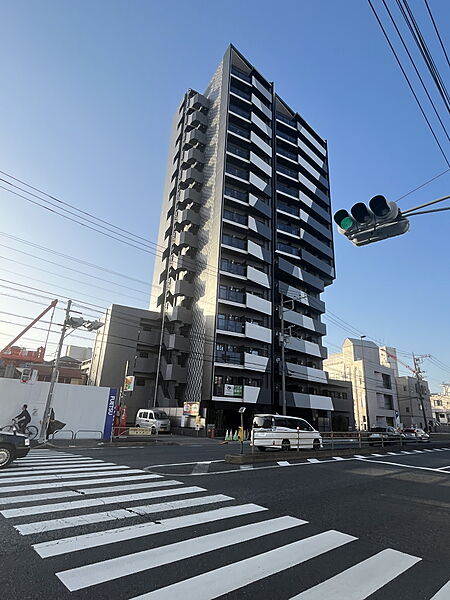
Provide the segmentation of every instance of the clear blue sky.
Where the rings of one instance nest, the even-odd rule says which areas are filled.
[[[365,0],[288,0],[278,3],[261,0],[170,1],[15,1],[2,5],[2,34],[0,38],[0,168],[85,210],[91,211],[151,240],[156,240],[172,114],[187,87],[203,90],[230,41],[269,79],[275,81],[278,93],[329,141],[333,209],[346,207],[379,193],[395,199],[447,168],[390,53]],[[329,309],[361,332],[406,352],[430,353],[449,365],[447,373],[425,363],[433,389],[450,378],[448,234],[449,212],[415,218],[407,236],[357,249],[336,232],[337,280],[324,295]],[[96,234],[42,210],[0,189],[1,215],[0,230],[147,282],[129,282],[130,291],[43,263],[39,256],[77,268],[81,266],[0,236],[0,242],[11,249],[0,248],[0,278],[51,291],[54,297],[73,296],[104,307],[112,302],[146,306],[154,257]],[[400,202],[406,208],[448,193],[450,180],[448,174]],[[39,311],[39,305],[0,295],[0,311],[31,316]],[[449,40],[450,9],[446,0],[429,1],[444,39]],[[333,353],[350,332],[329,323],[326,342]],[[3,321],[26,322],[22,319],[0,313],[0,344],[19,328]],[[431,33],[420,0],[413,1],[426,33]],[[102,272],[101,277],[126,285],[128,281]],[[45,332],[33,330],[27,337],[38,340]],[[12,248],[33,253],[34,258],[15,252]],[[0,293],[18,294],[0,287]],[[76,277],[77,283],[59,276]]]

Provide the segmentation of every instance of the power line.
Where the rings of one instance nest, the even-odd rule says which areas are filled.
[[[424,0],[424,2],[435,30],[437,37],[439,41],[444,54],[448,65],[450,68],[450,62],[444,45],[440,35],[436,24],[427,0]]]
[[[437,175],[428,180],[422,184],[416,187],[408,192],[397,198],[396,202],[400,202],[399,201],[415,192],[424,187],[430,183],[436,180],[445,174],[449,173],[450,169],[450,168],[448,168],[443,171]]]
[[[397,54],[380,19],[375,9],[371,0],[368,0],[369,5],[374,15],[393,54],[400,69],[417,104],[423,116],[434,139],[448,167],[450,168],[450,163],[443,149],[425,112],[419,99],[416,94],[408,76]]]

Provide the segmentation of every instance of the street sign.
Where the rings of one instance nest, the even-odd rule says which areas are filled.
[[[126,392],[132,392],[134,389],[135,381],[135,377],[133,376],[126,376],[124,380],[124,386],[123,391]]]
[[[195,416],[195,417],[199,415],[200,407],[200,403],[198,402],[184,402],[183,407],[183,416]]]

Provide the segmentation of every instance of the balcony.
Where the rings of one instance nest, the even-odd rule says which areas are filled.
[[[191,298],[194,296],[194,284],[186,280],[181,279],[176,281],[172,281],[170,287],[170,291],[173,296],[179,296],[179,295]]]
[[[287,405],[299,408],[304,408],[318,410],[334,411],[332,400],[328,396],[291,392],[286,392]]]
[[[184,189],[179,192],[178,204],[178,208],[181,209],[186,208],[187,204],[194,203],[200,205],[202,204],[202,197],[201,192],[192,187]]]
[[[297,227],[283,223],[278,222],[280,223],[277,224],[277,229],[284,232],[288,233],[293,236],[298,237],[300,237],[300,233],[301,231],[300,227]]]
[[[223,244],[230,247],[236,248],[242,250],[247,250],[247,241],[244,239],[233,236],[227,234],[223,234],[222,237],[222,244]]]
[[[277,147],[276,152],[281,155],[297,163],[298,161],[298,154],[284,149],[278,146]]]
[[[245,298],[245,305],[250,309],[261,313],[267,315],[271,316],[272,307],[272,303],[269,301],[254,294],[247,292]]]
[[[316,343],[305,340],[295,337],[291,336],[287,336],[286,343],[285,345],[287,349],[298,352],[319,358],[323,357],[322,356],[321,347]]]
[[[156,366],[157,356],[150,356],[147,358],[139,357],[139,355],[136,359],[134,367],[134,371],[141,374],[152,374],[156,373]]]
[[[180,180],[179,184],[182,189],[195,184],[203,184],[203,172],[195,168],[189,168],[181,171]]]
[[[327,384],[328,382],[327,376],[325,372],[319,369],[314,368],[296,364],[294,363],[286,362],[286,375],[289,377],[301,379],[306,380],[312,383]]]
[[[272,157],[272,150],[271,145],[270,145],[266,142],[258,135],[253,131],[252,131],[250,135],[251,142],[258,146],[268,157]]]
[[[288,261],[281,257],[278,257],[278,268],[295,278],[306,283],[321,292],[324,290],[324,281],[320,278],[312,274],[289,261]]]
[[[277,248],[277,250],[282,252],[287,253],[298,258],[302,257],[301,256],[301,251],[300,249],[281,242],[277,242],[276,250]]]
[[[288,322],[322,335],[325,335],[326,331],[326,326],[318,320],[311,317],[306,316],[292,310],[285,310],[284,315],[284,319]],[[316,308],[313,303],[311,307]]]
[[[198,93],[195,93],[189,97],[187,103],[188,109],[193,109],[198,110],[202,108],[208,109],[210,103],[208,99],[204,96]]]
[[[184,142],[185,146],[193,146],[197,144],[201,144],[206,145],[207,139],[206,134],[198,129],[193,129],[185,134]]]
[[[170,381],[175,381],[178,383],[186,383],[187,377],[187,368],[180,365],[168,363],[166,367],[165,372],[163,372],[163,379]]]
[[[250,193],[248,197],[248,204],[254,209],[260,213],[267,217],[272,217],[271,207],[265,202],[263,198],[254,194]]]
[[[271,187],[270,182],[266,181],[252,172],[250,172],[250,175],[249,180],[252,185],[265,194],[269,196],[271,195]]]
[[[169,320],[174,321],[179,321],[185,324],[192,324],[192,310],[187,308],[183,306],[174,307],[171,315],[169,315]]]
[[[243,71],[237,67],[233,65],[231,67],[231,74],[236,76],[244,80],[250,84],[252,80],[251,75]]]
[[[271,166],[267,161],[263,159],[258,155],[251,151],[250,156],[250,162],[257,167],[270,178],[272,175],[272,170]]]
[[[246,322],[245,325],[245,337],[264,342],[270,344],[272,341],[272,330],[266,327],[264,327],[254,323]]]
[[[224,195],[233,198],[247,203],[248,201],[248,193],[225,186],[224,193]]]
[[[227,175],[231,175],[237,177],[242,180],[248,182],[249,178],[249,171],[240,168],[233,165],[227,164],[225,170]]]
[[[225,290],[219,287],[219,292],[218,296],[220,300],[223,300],[236,303],[243,304],[245,303],[245,292],[236,291],[232,290]]]
[[[251,404],[256,404],[260,397],[261,392],[261,388],[253,386],[242,386],[242,392],[238,395],[225,395],[225,385],[216,385],[214,388],[214,394],[212,400],[218,402],[223,402]]]
[[[261,372],[266,372],[268,369],[269,358],[267,357],[256,354],[246,352],[244,355],[244,368],[250,370]]]
[[[295,136],[290,135],[278,129],[277,129],[276,133],[277,137],[279,137],[286,141],[290,142],[292,144],[297,146],[297,137]]]
[[[230,121],[228,124],[228,129],[229,131],[247,139],[250,138],[250,132],[249,130],[239,126],[234,123]]]
[[[232,143],[228,143],[227,148],[227,152],[240,157],[248,160],[250,156],[250,152],[249,150],[236,145]]]
[[[250,110],[241,108],[241,107],[233,103],[230,103],[229,107],[229,111],[232,113],[236,114],[250,121],[252,114]]]
[[[248,101],[252,100],[251,99],[251,93],[244,90],[231,83],[230,88],[230,92]]]
[[[252,104],[260,110],[267,118],[271,120],[272,118],[272,113],[271,109],[266,106],[255,94],[252,94],[251,98]]]
[[[249,265],[247,268],[247,273],[246,273],[248,280],[252,282],[267,288],[270,288],[269,276],[264,272]]]
[[[146,331],[144,330],[140,331],[138,339],[138,343],[142,345],[148,345],[150,346],[159,345],[160,339],[160,323],[159,325],[150,331]]]
[[[276,185],[276,189],[280,192],[288,195],[297,199],[299,199],[299,193],[298,189],[288,186],[278,181]]]
[[[197,163],[204,165],[205,161],[205,156],[204,152],[197,148],[191,148],[183,152],[182,159],[182,165],[187,166],[191,166]]]
[[[215,356],[215,362],[218,363],[230,366],[239,365],[244,365],[244,353],[240,352],[216,351]]]
[[[171,267],[172,271],[175,272],[181,271],[196,272],[197,268],[197,264],[195,260],[191,257],[182,255],[175,258],[174,262]]]
[[[178,212],[177,219],[177,223],[185,225],[196,225],[196,226],[200,225],[200,214],[192,209],[188,209]]]
[[[276,113],[276,119],[281,121],[286,124],[295,129],[297,129],[296,124],[296,122],[292,119],[294,118],[290,118],[281,113],[277,112]]]
[[[236,334],[244,334],[245,328],[245,323],[241,321],[230,319],[217,319],[217,332],[230,332]]]
[[[242,225],[247,226],[248,218],[245,216],[230,210],[226,209],[223,212],[223,219]]]
[[[237,264],[230,261],[226,259],[221,259],[220,270],[231,274],[240,276],[245,277],[247,269],[244,264]]]
[[[195,111],[187,116],[185,126],[187,131],[191,128],[204,127],[206,128],[208,124],[208,120],[207,115],[199,111]]]
[[[181,248],[181,247],[198,248],[198,236],[190,231],[183,231],[175,234],[175,245]]]
[[[264,134],[270,138],[272,138],[272,130],[271,126],[261,119],[254,113],[251,114],[251,119],[252,123],[260,129]]]
[[[280,280],[279,285],[279,291],[284,294],[287,298],[291,298],[295,299],[304,305],[312,308],[322,313],[326,312],[325,311],[325,303],[317,297],[314,296],[301,291],[295,287],[287,284]]]
[[[297,171],[288,167],[285,166],[279,163],[278,162],[276,168],[277,172],[278,172],[288,176],[294,179],[298,180],[299,176]]]
[[[300,209],[296,207],[285,203],[280,200],[279,200],[277,204],[277,210],[279,210],[290,214],[296,216],[298,219],[300,215]]]
[[[188,352],[190,348],[190,339],[181,335],[173,334],[168,334],[166,331],[164,334],[164,344],[167,350],[177,350],[181,352]]]

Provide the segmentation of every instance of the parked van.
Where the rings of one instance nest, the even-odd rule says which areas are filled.
[[[152,433],[166,432],[170,432],[170,421],[168,415],[164,411],[157,409],[139,409],[136,417],[135,426],[150,429]]]
[[[317,449],[322,448],[322,441],[320,433],[313,428],[308,422],[300,418],[287,416],[267,414],[256,414],[253,420],[252,439],[251,444],[258,448],[259,451],[264,451],[268,448],[275,448],[287,451],[293,449]]]

